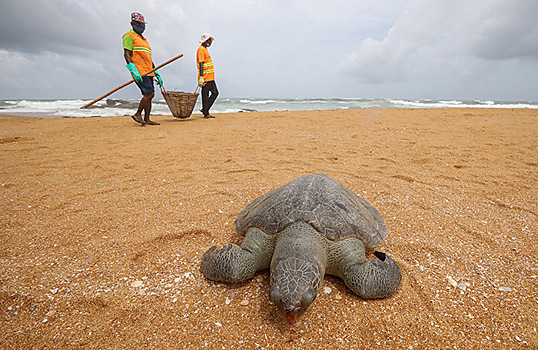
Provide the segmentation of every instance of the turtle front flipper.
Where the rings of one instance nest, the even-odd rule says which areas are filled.
[[[256,228],[250,228],[247,232],[244,240],[241,246],[234,244],[229,244],[220,249],[214,246],[209,249],[203,256],[200,269],[205,278],[210,280],[224,282],[240,282],[254,277],[257,271],[269,268],[275,244],[275,238]]]
[[[342,268],[342,276],[346,285],[361,297],[371,299],[388,297],[397,291],[401,280],[401,273],[399,267],[396,262],[384,253],[378,252],[373,252],[377,259],[370,259],[363,263],[359,262],[347,265]]]

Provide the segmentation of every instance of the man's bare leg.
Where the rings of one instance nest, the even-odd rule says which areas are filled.
[[[161,124],[150,120],[150,116],[152,105],[152,100],[154,96],[154,93],[147,93],[149,94],[144,94],[139,104],[138,110],[134,116],[136,117],[134,118],[142,119],[142,112],[144,112],[144,123],[150,125],[159,125]]]

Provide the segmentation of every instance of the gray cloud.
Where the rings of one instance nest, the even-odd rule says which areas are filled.
[[[536,17],[538,13],[538,1],[518,0],[520,1],[500,1],[489,6],[480,17],[481,21],[475,29],[471,28],[476,38],[473,43],[474,52],[477,56],[487,60],[502,60],[516,58],[525,58],[538,60],[538,21]]]
[[[527,59],[536,60],[538,51],[537,42],[537,31],[538,25],[534,16],[537,12],[537,3],[525,0],[508,1],[496,0],[477,2],[471,2],[460,0],[445,0],[433,2],[425,0],[412,0],[399,16],[384,38],[377,40],[370,38],[363,40],[357,49],[346,57],[340,70],[349,72],[356,81],[366,84],[391,86],[398,85],[400,90],[414,93],[420,95],[419,90],[435,95],[451,95],[461,98],[467,93],[472,93],[476,98],[489,89],[471,88],[484,79],[495,78],[499,87],[502,81],[510,81],[517,76],[519,69],[516,64],[503,64],[497,61]],[[536,63],[530,62],[530,67],[536,67]],[[501,91],[494,91],[497,96]]]
[[[73,1],[61,0],[40,1],[22,0],[11,1],[3,0],[0,15],[0,45],[1,49],[30,53],[36,53],[46,51],[61,53],[72,53],[73,51],[93,49],[98,48],[105,33],[97,16],[91,13]]]
[[[180,53],[185,55],[182,59],[160,70],[167,88],[185,91],[194,90],[196,83],[195,54],[201,32],[210,32],[217,39],[210,50],[214,60],[219,88],[222,97],[354,97],[509,99],[532,99],[538,83],[528,79],[528,72],[538,69],[537,25],[533,15],[538,12],[536,1],[522,0],[479,0],[470,2],[461,0],[374,0],[329,2],[320,0],[303,1],[207,0],[193,1],[91,0],[0,0],[0,98],[90,98],[99,96],[129,79],[122,53],[121,37],[129,28],[129,16],[132,11],[142,12],[149,23],[145,35],[150,41],[155,63],[159,64]],[[113,96],[120,98],[138,98],[139,92],[135,87],[122,89]]]

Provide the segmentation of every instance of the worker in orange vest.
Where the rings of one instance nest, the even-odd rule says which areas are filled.
[[[197,51],[197,60],[199,84],[202,88],[202,107],[201,111],[203,114],[205,119],[214,118],[209,112],[219,93],[215,81],[213,62],[207,48],[210,47],[214,39],[209,33],[205,33],[201,35],[200,46]]]
[[[153,79],[157,79],[157,83],[162,87],[163,81],[157,70],[143,77],[140,75],[151,70],[155,67],[152,59],[151,52],[151,48],[147,40],[142,34],[147,26],[144,17],[139,13],[135,12],[131,14],[131,21],[132,29],[123,36],[124,57],[127,63],[127,68],[131,73],[143,96],[139,104],[137,112],[131,117],[134,121],[143,125],[159,125],[160,123],[150,120],[150,115],[152,104],[152,100],[155,94]],[[144,119],[142,119],[142,111],[144,111]]]

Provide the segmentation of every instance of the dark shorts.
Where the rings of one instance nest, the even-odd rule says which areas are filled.
[[[144,76],[142,82],[136,82],[137,85],[140,89],[143,95],[155,92],[154,87],[153,76]]]

